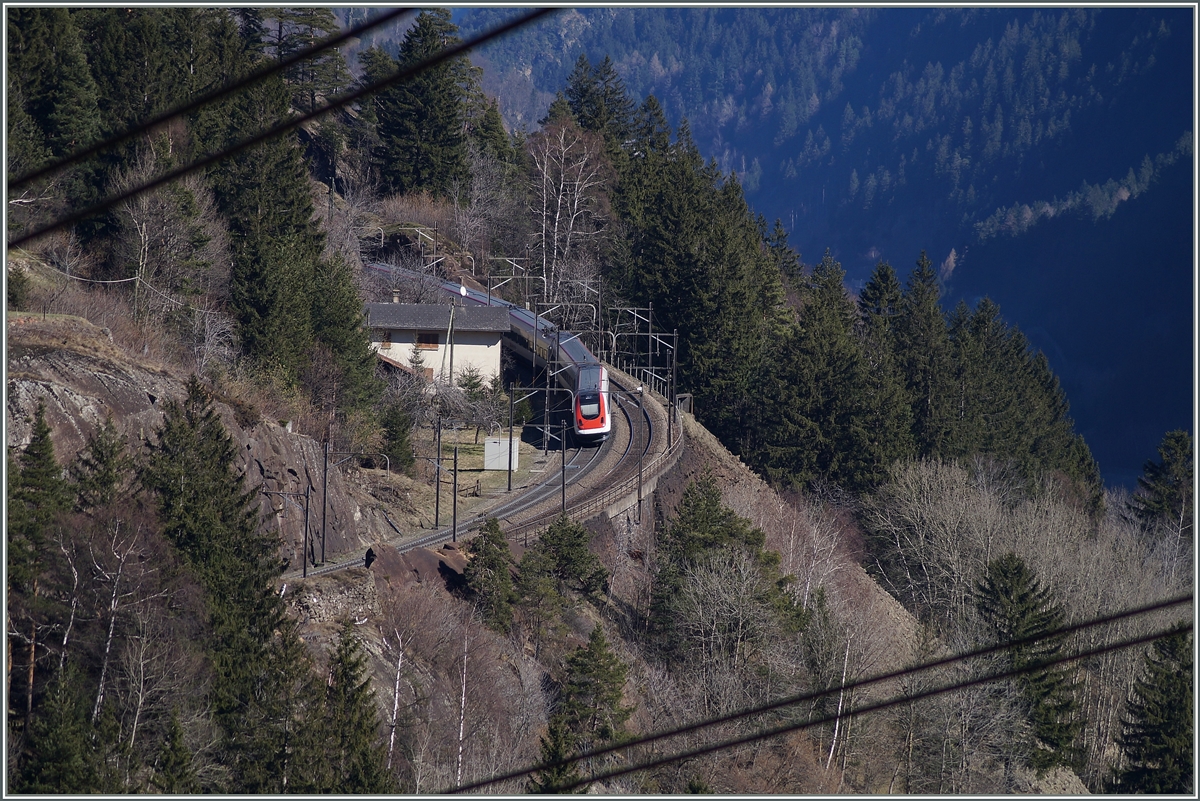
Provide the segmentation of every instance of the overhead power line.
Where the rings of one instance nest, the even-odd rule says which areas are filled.
[[[402,8],[389,11],[373,19],[335,35],[321,40],[311,46],[235,81],[200,95],[185,103],[139,123],[133,128],[9,181],[8,187],[10,191],[26,185],[46,175],[87,159],[98,153],[125,142],[176,117],[188,114],[289,68],[293,65],[396,19],[405,14],[410,13],[412,9]]]
[[[970,680],[958,682],[860,707],[853,712],[857,715],[879,711],[951,692],[1029,673],[1057,665],[1097,656],[1114,651],[1147,643],[1179,632],[1192,631],[1193,626],[1190,622],[1181,627],[1175,627],[1097,647],[1053,659],[1036,662],[1021,668],[1002,671]],[[665,757],[601,773],[556,788],[563,793],[593,782],[602,781],[731,748],[833,721],[838,717],[834,714],[795,723],[788,724]]]
[[[839,693],[899,679],[903,677],[1051,639],[1059,639],[1081,631],[1193,602],[1193,593],[1184,595],[1063,627],[1046,633],[990,646],[845,684],[822,691],[792,696],[727,715],[706,719],[677,728],[633,739],[554,762],[542,764],[449,789],[445,792],[465,792],[528,775],[542,770],[570,765],[585,759],[591,759],[631,748],[698,731],[714,726],[734,722]],[[824,718],[793,725],[776,733],[826,722],[834,718]],[[964,683],[963,687],[1006,677],[1006,674]],[[1063,661],[1079,659],[1094,654],[1087,653],[1066,657]],[[933,694],[948,692],[957,688],[953,685],[937,689]],[[893,703],[900,703],[916,700],[919,696],[907,696]],[[1129,647],[1149,640],[1139,639],[1120,646]],[[691,756],[687,754],[666,760],[663,764]],[[1034,665],[1032,671],[1054,663],[1047,662]],[[857,709],[855,714],[870,710],[874,707]],[[625,771],[646,769],[645,765]],[[607,777],[594,777],[582,783]],[[1161,634],[1148,638],[1157,640]],[[732,742],[723,747],[742,743]]]
[[[392,75],[353,91],[336,97],[321,108],[287,121],[223,150],[171,171],[157,178],[108,198],[90,207],[81,210],[8,241],[5,245],[11,249],[52,231],[77,224],[141,193],[152,190],[294,129],[331,111],[342,107],[394,84],[405,81],[424,70],[465,53],[478,46],[521,27],[557,9],[544,7],[504,23],[472,39],[441,51]]]

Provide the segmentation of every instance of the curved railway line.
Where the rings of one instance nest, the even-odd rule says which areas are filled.
[[[516,496],[503,496],[457,525],[459,538],[468,540],[487,518],[496,517],[509,540],[528,536],[550,525],[562,512],[562,475],[566,473],[566,514],[579,523],[615,507],[630,508],[640,502],[647,486],[673,464],[681,449],[681,426],[677,425],[676,437],[667,437],[668,414],[663,399],[647,391],[640,394],[630,388],[637,382],[610,367],[619,416],[615,416],[614,435],[599,447],[569,447],[564,457],[568,470],[550,468],[554,460],[548,457],[542,479]],[[452,525],[416,535],[402,533],[392,524],[397,533],[385,543],[401,553],[446,542],[454,536]],[[308,576],[324,575],[364,564],[365,548],[341,555],[325,564],[308,568]],[[291,581],[301,579],[301,569],[289,570],[282,578]]]

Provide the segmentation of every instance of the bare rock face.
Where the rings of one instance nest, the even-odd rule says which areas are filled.
[[[44,402],[59,464],[68,465],[110,414],[118,430],[124,433],[134,453],[141,453],[153,442],[168,400],[182,401],[186,395],[186,378],[140,364],[113,345],[106,331],[78,317],[8,314],[8,356],[6,426],[8,447],[22,449],[29,443],[38,402]],[[322,540],[324,455],[322,444],[307,436],[290,433],[272,421],[251,418],[219,401],[216,406],[240,456],[238,466],[248,486],[291,496],[260,494],[260,511],[280,536],[280,556],[299,566],[303,551],[306,493],[311,552],[322,558]],[[349,482],[337,467],[330,466],[324,545],[327,560],[395,534],[374,498]]]

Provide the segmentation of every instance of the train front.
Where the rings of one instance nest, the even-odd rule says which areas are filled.
[[[610,401],[607,370],[599,363],[580,366],[577,377],[574,416],[574,432],[577,439],[583,442],[599,442],[604,440],[611,431]]]

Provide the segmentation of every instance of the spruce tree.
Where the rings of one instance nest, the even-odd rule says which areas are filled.
[[[1130,498],[1129,506],[1140,521],[1149,529],[1157,525],[1166,525],[1183,540],[1192,540],[1194,514],[1193,449],[1191,436],[1184,430],[1175,430],[1167,433],[1158,448],[1160,461],[1146,460],[1142,476],[1138,478],[1139,492]]]
[[[8,573],[10,586],[36,594],[35,582],[48,555],[50,527],[57,516],[68,509],[71,501],[70,490],[55,456],[50,427],[46,422],[44,401],[39,401],[35,414],[30,442],[17,458],[17,471],[10,471],[10,480],[15,479],[9,498],[8,513]]]
[[[341,383],[337,391],[337,406],[343,410],[363,409],[373,404],[382,393],[382,382],[375,374],[377,360],[370,348],[369,334],[364,325],[363,304],[354,283],[352,270],[341,257],[335,255],[328,259],[319,261],[316,266],[311,314],[314,338],[328,347],[341,375]]]
[[[393,790],[385,769],[385,754],[379,736],[379,722],[374,694],[370,686],[367,657],[349,619],[343,621],[335,650],[330,661],[320,730],[324,753],[321,759],[329,772],[321,791],[345,794],[383,793]]]
[[[1070,676],[1066,669],[1053,666],[1037,667],[1059,656],[1063,645],[1061,637],[1047,636],[1037,642],[1011,646],[1003,654],[1002,661],[1009,670],[1024,671],[1013,682],[1021,696],[1035,741],[1020,742],[1020,752],[1027,764],[1041,772],[1057,765],[1073,765],[1078,756],[1075,742],[1084,722],[1078,717],[1078,704]],[[975,591],[976,606],[991,642],[1003,645],[1042,635],[1051,635],[1063,625],[1066,614],[1050,589],[1041,587],[1034,574],[1016,554],[1008,553],[990,562]]]
[[[1123,766],[1114,772],[1112,789],[1117,793],[1191,794],[1194,790],[1194,769],[1193,724],[1194,716],[1193,663],[1193,638],[1190,632],[1181,630],[1155,642],[1144,658],[1144,676],[1138,679],[1124,716],[1118,741],[1124,760]]]
[[[495,517],[488,519],[480,533],[466,546],[471,558],[464,570],[464,579],[469,591],[475,599],[485,624],[501,633],[506,633],[512,624],[513,606],[515,595],[510,569],[512,561],[507,540]]]
[[[200,792],[200,786],[192,765],[192,754],[183,741],[183,730],[178,718],[178,710],[173,708],[171,714],[169,723],[153,767],[154,771],[150,780],[152,786],[159,792],[165,794],[193,794]]]
[[[97,762],[92,744],[93,729],[88,720],[88,702],[84,696],[86,684],[72,662],[67,662],[51,682],[44,702],[24,744],[20,766],[12,774],[12,788],[16,793],[76,795],[96,791],[98,778]]]
[[[578,770],[577,763],[554,766],[554,763],[573,757],[576,750],[576,740],[563,718],[552,717],[546,734],[540,738],[540,756],[541,764],[550,766],[537,771],[526,785],[527,792],[531,794],[549,794],[571,792],[562,788],[577,782],[582,778]]]
[[[622,735],[624,725],[634,710],[622,703],[627,667],[611,650],[601,626],[597,625],[593,628],[587,645],[579,647],[568,657],[565,676],[555,715],[571,734],[576,748],[585,752],[614,740]]]
[[[389,190],[399,193],[427,191],[436,196],[447,196],[454,183],[466,178],[466,145],[463,129],[464,101],[470,77],[470,64],[463,55],[421,71],[408,80],[390,87],[382,93],[376,105],[381,152],[382,177]],[[414,26],[407,31],[399,53],[399,65],[402,69],[414,66],[460,41],[447,9],[421,11]]]
[[[537,547],[546,553],[552,565],[552,572],[562,589],[569,588],[588,594],[598,593],[604,589],[608,576],[597,556],[588,549],[590,535],[586,528],[563,514],[541,534]]]
[[[104,426],[89,435],[87,443],[69,468],[69,473],[73,481],[76,495],[76,508],[82,511],[89,511],[112,505],[128,498],[134,491],[134,461],[123,438],[117,431],[110,414],[106,419]]]
[[[950,372],[950,348],[945,318],[939,303],[940,292],[932,263],[923,251],[910,278],[901,299],[895,324],[897,361],[913,404],[913,435],[919,457],[940,456],[949,428],[947,403]]]

